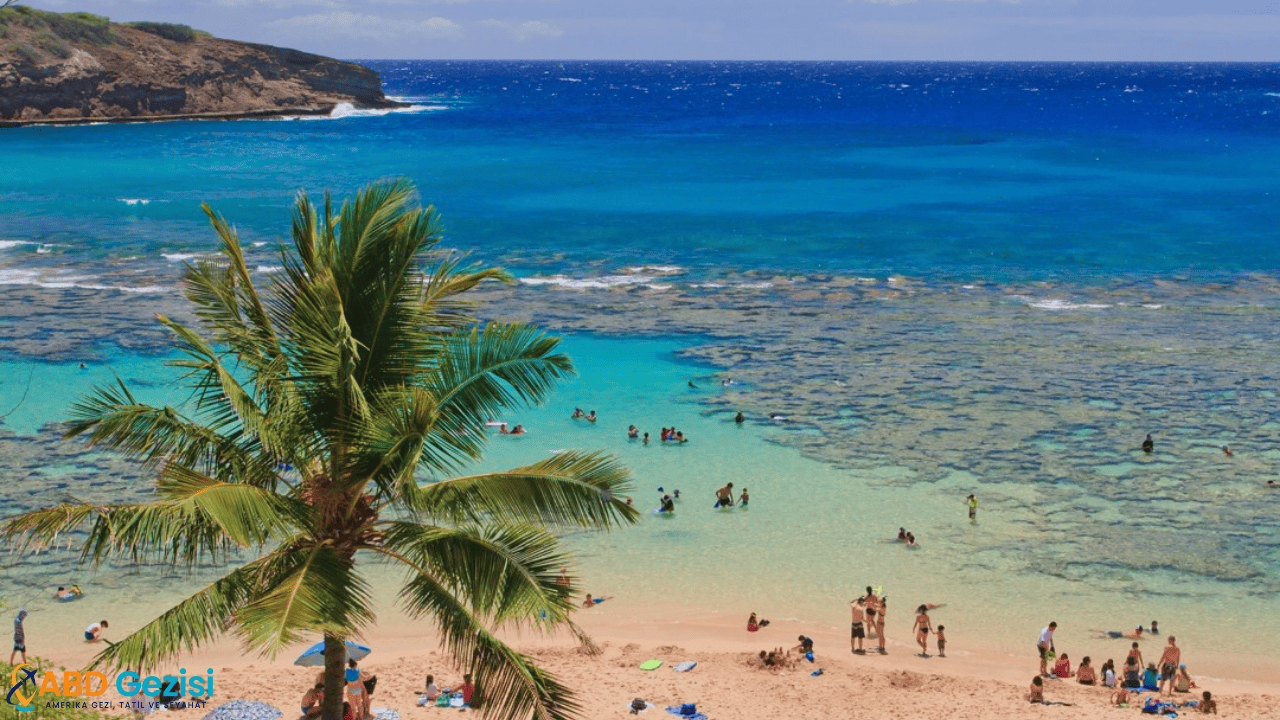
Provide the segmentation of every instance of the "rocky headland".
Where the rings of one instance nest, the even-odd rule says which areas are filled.
[[[290,49],[219,39],[182,25],[142,22],[122,24],[88,13],[53,13],[18,5],[0,9],[0,126],[189,118],[221,118],[328,113],[340,102],[359,107],[398,107],[384,96],[379,75],[368,67]]]

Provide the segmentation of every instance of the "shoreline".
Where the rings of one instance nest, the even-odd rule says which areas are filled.
[[[662,608],[664,618],[648,617],[620,604],[579,612],[575,618],[599,646],[599,655],[587,654],[567,632],[552,636],[509,630],[502,637],[570,687],[583,707],[581,717],[622,717],[631,698],[641,697],[661,708],[690,701],[717,720],[766,717],[789,713],[807,717],[833,717],[871,706],[894,717],[1021,717],[1048,712],[1060,717],[1095,717],[1115,712],[1108,704],[1110,688],[1081,686],[1073,680],[1046,680],[1046,700],[1072,703],[1073,707],[1030,706],[1023,697],[1036,668],[1035,658],[986,649],[963,648],[951,638],[947,658],[914,656],[914,644],[889,633],[889,655],[853,656],[848,649],[847,631],[791,619],[777,620],[758,633],[746,633],[742,618],[686,608],[677,616]],[[234,641],[225,639],[179,661],[194,674],[212,670],[216,680],[211,705],[174,710],[178,718],[197,720],[215,706],[237,699],[265,701],[283,710],[285,719],[297,717],[296,703],[308,687],[316,669],[292,666],[292,660],[306,645],[291,647],[273,660],[242,656]],[[425,675],[433,674],[441,688],[456,684],[461,676],[438,647],[438,634],[426,622],[398,628],[392,623],[379,627],[363,641],[375,651],[360,665],[380,678],[371,706],[406,714],[435,712],[414,704]],[[1212,691],[1223,714],[1266,718],[1280,718],[1280,683],[1209,679],[1193,671],[1198,687],[1189,694],[1173,694],[1177,701],[1199,698],[1202,690]],[[816,662],[776,673],[749,667],[747,662],[761,649],[794,646],[797,633],[814,637]],[[75,667],[87,648],[83,643],[77,651],[51,653],[54,663]],[[640,671],[637,664],[649,659],[662,659],[665,665],[653,672]],[[686,660],[699,663],[691,673],[672,673],[671,667]],[[100,699],[118,703],[115,712],[124,712],[114,688]]]
[[[288,116],[321,116],[330,114],[339,103],[332,103],[323,105],[298,108],[267,109],[244,111],[210,112],[168,115],[109,117],[50,118],[28,120],[0,119],[0,128],[12,128],[34,126],[63,126],[86,125],[101,123],[116,124],[178,121],[187,120],[227,120],[269,118]],[[358,109],[391,109],[408,107],[412,104],[393,101],[388,101],[384,104],[351,103]]]

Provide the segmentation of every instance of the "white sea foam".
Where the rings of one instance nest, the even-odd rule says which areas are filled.
[[[118,198],[119,201],[131,206],[136,205],[149,205],[152,199],[144,198]]]
[[[449,109],[444,105],[411,104],[407,107],[374,109],[370,108],[356,108],[352,103],[338,103],[327,116],[303,116],[303,119],[341,119],[357,117],[378,117],[398,113],[415,113]]]
[[[1053,299],[1033,300],[1024,296],[1014,296],[1023,301],[1030,307],[1048,310],[1100,309],[1111,308],[1110,304],[1086,303],[1075,303],[1059,299]]]
[[[162,253],[161,256],[172,262],[184,262],[203,257],[203,255],[198,253]]]
[[[650,275],[612,275],[590,278],[576,279],[561,275],[540,276],[520,278],[520,282],[529,285],[553,285],[575,289],[592,289],[609,288],[630,285],[643,285],[652,287],[651,283],[658,278]],[[662,286],[654,289],[666,289],[671,286]]]
[[[92,276],[69,275],[56,271],[52,272],[13,268],[0,268],[0,285],[27,285],[51,289],[65,289],[72,288],[98,290],[116,290],[130,293],[145,294],[172,291],[172,287],[155,285],[147,286],[130,286],[110,285],[93,282],[96,278]]]
[[[20,241],[0,240],[0,250],[7,250],[18,246],[36,244],[28,241]]]
[[[742,289],[766,289],[774,287],[774,283],[765,281],[767,282],[749,283],[742,283],[735,286]]]
[[[626,272],[637,273],[679,274],[685,270],[682,267],[665,265],[645,265],[625,268]]]
[[[273,273],[280,272],[285,269],[281,266],[269,265],[258,265],[255,272],[262,273]]]

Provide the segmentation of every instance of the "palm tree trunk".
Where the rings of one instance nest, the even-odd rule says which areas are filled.
[[[346,662],[346,653],[344,641],[327,633],[324,636],[324,656],[325,660],[324,671],[324,693],[321,720],[343,720],[343,704],[346,698],[345,668]]]

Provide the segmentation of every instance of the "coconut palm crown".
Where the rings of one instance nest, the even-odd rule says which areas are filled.
[[[99,654],[92,665],[104,669],[151,669],[228,632],[247,649],[273,658],[285,646],[322,635],[325,643],[324,720],[342,716],[344,640],[358,637],[375,622],[370,581],[361,570],[377,560],[393,563],[406,571],[398,602],[410,616],[434,620],[444,649],[473,675],[485,714],[497,718],[573,718],[580,708],[567,688],[493,635],[507,625],[572,626],[568,596],[555,580],[566,559],[551,531],[566,528],[605,529],[637,520],[637,513],[623,501],[628,473],[606,455],[565,452],[515,470],[445,479],[482,454],[485,421],[507,406],[540,402],[557,381],[574,371],[555,339],[526,324],[476,323],[462,294],[485,280],[510,280],[498,270],[464,267],[433,249],[440,237],[434,208],[416,208],[408,182],[370,184],[336,212],[328,195],[320,209],[300,194],[293,217],[292,248],[280,245],[282,270],[256,288],[235,229],[204,205],[222,246],[220,256],[188,265],[183,283],[198,320],[190,325],[158,318],[173,333],[192,398],[178,409],[139,403],[122,381],[96,389],[75,406],[68,436],[86,434],[91,444],[112,448],[145,462],[155,473],[155,500],[146,503],[109,505],[72,501],[8,519],[2,533],[28,547],[49,545],[69,530],[87,533],[82,558],[95,565],[111,559],[188,566],[252,558]]]

